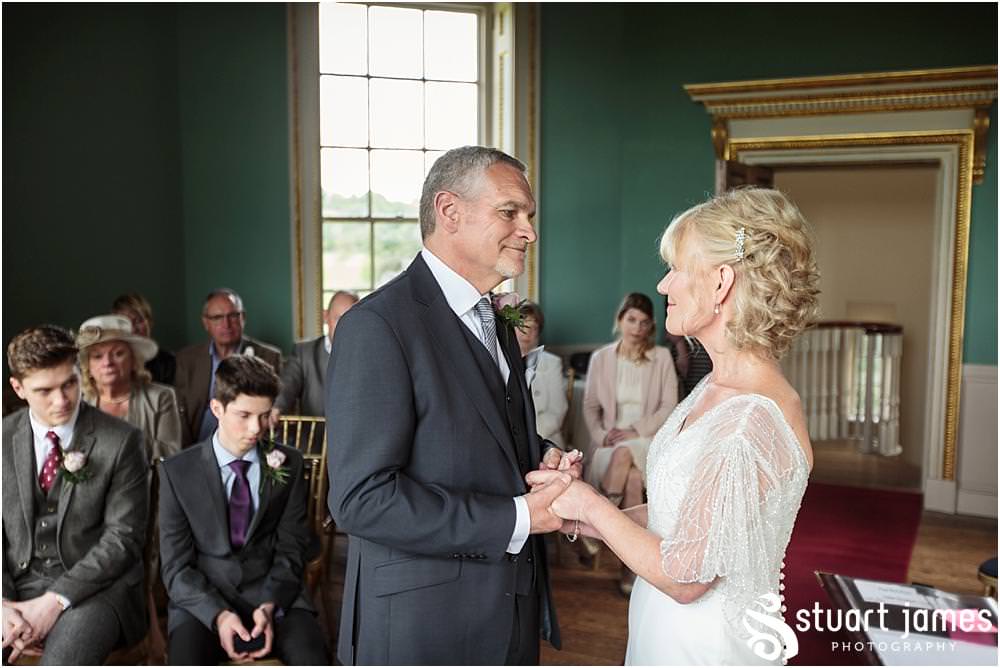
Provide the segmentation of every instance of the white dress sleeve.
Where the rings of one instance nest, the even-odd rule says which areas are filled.
[[[776,405],[769,405],[758,395],[748,395],[747,399],[732,400],[715,412],[706,414],[701,418],[711,420],[704,431],[706,438],[692,479],[683,498],[673,530],[660,544],[663,573],[680,583],[707,583],[720,578],[716,586],[726,594],[727,618],[737,626],[748,606],[761,595],[770,592],[777,594],[780,567],[805,485],[804,459],[799,445]]]

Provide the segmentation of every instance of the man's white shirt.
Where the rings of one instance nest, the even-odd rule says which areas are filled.
[[[475,306],[484,296],[467,280],[449,267],[424,246],[421,251],[421,255],[444,294],[448,305],[462,322],[476,337],[481,342],[485,342],[485,336],[481,322],[475,310]],[[530,534],[530,515],[526,499],[522,495],[513,499],[516,512],[516,521],[513,533],[507,549],[508,553],[519,554]],[[502,351],[498,349],[496,352],[499,368],[505,384],[508,381],[510,370]]]
[[[77,403],[74,413],[68,421],[56,427],[48,427],[40,422],[29,408],[29,419],[32,431],[35,456],[36,477],[40,475],[47,457],[53,444],[46,436],[49,431],[54,432],[59,439],[61,451],[66,452],[71,447],[76,422],[79,414],[81,399]]]

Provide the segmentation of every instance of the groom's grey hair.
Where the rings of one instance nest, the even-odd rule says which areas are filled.
[[[465,146],[450,150],[437,159],[431,168],[424,182],[420,202],[420,224],[422,240],[428,238],[436,228],[434,201],[436,194],[442,191],[453,192],[463,197],[468,197],[473,193],[484,173],[488,168],[497,163],[504,163],[512,166],[524,173],[527,168],[521,161],[495,148],[479,146]]]

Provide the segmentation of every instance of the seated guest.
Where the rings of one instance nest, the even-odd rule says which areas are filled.
[[[129,319],[120,315],[102,315],[90,319],[81,324],[77,337],[84,401],[108,414],[126,421],[143,432],[144,456],[152,476],[152,462],[175,454],[181,450],[181,425],[174,388],[150,381],[150,373],[143,362],[155,356],[158,346],[151,339],[134,334]],[[151,628],[152,651],[162,656],[166,644],[158,627]],[[159,554],[155,535],[147,538],[153,541],[150,570],[157,573]],[[152,590],[156,583],[147,582],[147,600],[152,620],[155,604]]]
[[[150,304],[141,294],[135,293],[122,294],[114,300],[111,309],[112,313],[127,317],[132,324],[132,330],[134,334],[145,337],[151,337],[153,322],[152,310]],[[156,354],[145,362],[146,368],[150,373],[154,382],[170,385],[174,384],[176,369],[176,357],[168,351],[158,347]]]
[[[40,654],[43,665],[101,665],[115,647],[133,645],[143,638],[147,628],[143,582],[143,551],[148,508],[147,473],[139,430],[80,401],[80,379],[75,342],[68,330],[45,324],[23,331],[10,342],[7,351],[11,387],[28,406],[3,419],[2,466],[3,560],[2,599],[4,663],[12,663],[22,654]]]
[[[281,392],[275,402],[272,420],[276,420],[282,414],[292,413],[309,416],[323,416],[325,397],[323,390],[323,385],[335,330],[340,317],[358,301],[358,297],[349,291],[337,291],[331,298],[327,308],[324,312],[324,318],[327,325],[327,334],[306,342],[296,344],[291,355],[285,362],[281,377]]]
[[[208,439],[216,429],[217,421],[208,404],[214,393],[215,371],[222,360],[234,354],[260,357],[272,367],[276,373],[280,373],[282,361],[280,350],[276,347],[244,335],[246,316],[241,297],[234,291],[227,288],[217,288],[206,297],[202,311],[202,323],[210,339],[206,342],[190,346],[177,353],[176,389],[180,403],[182,426],[182,443],[184,447]]]
[[[104,315],[91,318],[81,325],[77,339],[84,400],[107,414],[125,420],[143,432],[145,444],[145,458],[147,463],[179,452],[181,448],[181,425],[174,388],[150,381],[150,373],[143,363],[156,355],[157,345],[151,339],[134,334],[129,319],[119,315]]]
[[[305,555],[310,539],[302,455],[297,450],[265,440],[270,412],[280,381],[270,366],[260,359],[233,354],[218,365],[210,407],[219,425],[210,437],[160,465],[160,529],[163,579],[168,593],[168,659],[172,665],[208,665],[224,660],[241,661],[258,659],[273,654],[286,665],[321,665],[329,662],[328,651],[314,611],[303,590]],[[254,640],[249,648],[241,643]]]
[[[535,409],[537,431],[540,437],[550,440],[562,449],[564,445],[561,430],[568,406],[561,358],[539,348],[539,341],[544,328],[544,315],[540,307],[532,302],[527,302],[521,306],[521,311],[524,316],[524,325],[515,329],[522,357],[526,358],[536,349],[537,360],[534,365],[534,372],[528,383],[531,390]]]
[[[590,360],[586,381],[583,409],[592,447],[587,475],[588,480],[617,505],[628,508],[642,503],[645,484],[646,455],[651,440],[677,404],[678,383],[671,354],[666,348],[654,345],[653,304],[647,295],[631,292],[624,299],[617,313],[614,330],[621,335],[617,341],[595,351]],[[629,594],[634,576],[623,571],[622,592]]]

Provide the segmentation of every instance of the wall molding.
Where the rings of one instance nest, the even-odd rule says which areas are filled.
[[[997,426],[998,375],[996,366],[970,364],[963,367],[962,380],[962,419],[959,426],[959,452],[957,484],[957,513],[997,518],[998,487],[997,482]]]

